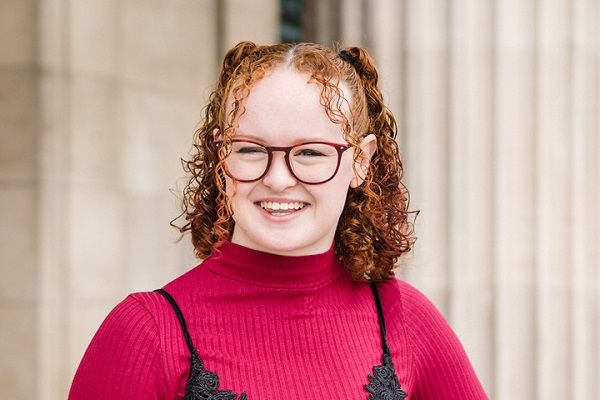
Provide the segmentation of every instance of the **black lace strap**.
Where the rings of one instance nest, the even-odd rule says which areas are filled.
[[[195,349],[184,318],[181,310],[174,298],[164,289],[157,289],[153,290],[165,297],[172,307],[179,321],[188,347],[191,355],[195,353]]]
[[[371,286],[377,309],[378,319],[379,324],[382,343],[382,347],[384,355],[390,355],[390,350],[387,342],[385,322],[383,310],[377,286],[375,282],[371,282],[370,286]]]
[[[373,373],[369,377],[369,383],[363,387],[370,393],[369,400],[380,400],[384,399],[395,400],[402,400],[408,397],[407,392],[403,390],[396,373],[391,354],[387,341],[386,334],[385,320],[378,289],[374,281],[370,284],[376,304],[383,352],[382,360],[384,364],[373,367]]]
[[[175,312],[179,321],[188,347],[191,355],[189,376],[187,381],[183,400],[211,399],[228,400],[247,400],[247,395],[245,391],[238,395],[229,390],[219,390],[219,378],[217,374],[204,368],[203,362],[198,355],[191,338],[184,318],[180,308],[172,296],[165,289],[156,289],[155,291],[167,299]]]

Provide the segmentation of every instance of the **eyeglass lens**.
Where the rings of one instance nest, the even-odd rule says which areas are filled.
[[[332,145],[320,143],[305,143],[292,148],[289,153],[289,164],[296,178],[307,183],[316,183],[328,180],[335,174],[338,164],[338,150]],[[235,179],[242,181],[249,181],[256,180],[263,176],[269,166],[269,157],[267,149],[259,144],[239,141],[241,142],[233,142],[231,151],[225,162],[228,173]]]

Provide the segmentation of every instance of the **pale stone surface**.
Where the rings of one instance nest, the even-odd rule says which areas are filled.
[[[68,348],[66,352],[65,359],[67,368],[64,372],[67,379],[62,388],[66,393],[78,365],[93,336],[109,312],[121,301],[125,298],[126,294],[115,291],[115,295],[102,299],[88,299],[74,298],[69,305],[69,319],[70,323],[64,329],[65,334],[68,334],[71,339],[68,344]]]
[[[570,266],[572,258],[571,228],[572,224],[572,179],[572,153],[571,82],[572,5],[568,0],[539,3],[537,10],[537,38],[538,42],[537,77],[537,115],[536,126],[541,136],[537,143],[536,163],[536,228],[537,232],[536,255],[537,266],[536,316],[537,340],[536,362],[538,370],[536,393],[539,398],[570,398],[572,391],[571,359],[572,353],[572,329],[569,323],[556,324],[557,316],[566,321],[572,321],[570,279],[572,272]]]
[[[43,151],[41,155],[40,198],[44,200],[39,203],[39,273],[40,285],[38,345],[39,349],[39,377],[37,398],[42,399],[66,399],[67,382],[72,378],[66,372],[70,367],[67,356],[70,337],[65,333],[69,325],[67,304],[70,297],[69,250],[71,245],[68,234],[71,203],[70,186],[66,177],[69,163],[69,136],[67,115],[64,104],[66,82],[61,77],[47,77],[43,81],[43,90],[52,101],[44,102],[44,117],[46,129],[43,138]]]
[[[89,75],[77,74],[71,79],[71,137],[69,144],[70,173],[67,177],[75,184],[83,184],[97,187],[114,188],[118,186],[121,167],[120,159],[128,149],[122,145],[122,134],[118,125],[118,83],[113,79],[104,78],[99,79]]]
[[[2,340],[0,340],[0,386],[3,399],[30,399],[36,390],[38,377],[37,362],[38,350],[36,341],[37,329],[37,308],[34,302],[3,301],[0,304],[0,332],[2,332]]]
[[[123,283],[122,276],[125,266],[123,262],[123,256],[125,252],[126,218],[124,211],[124,198],[119,191],[101,187],[82,187],[76,186],[70,190],[70,214],[68,231],[70,280],[71,284],[70,293],[77,298],[91,299],[112,297],[115,293],[123,290]]]
[[[0,222],[0,389],[3,399],[22,399],[31,398],[38,388],[37,299],[39,286],[38,267],[37,207],[38,203],[37,178],[37,164],[39,135],[38,128],[39,115],[37,91],[37,24],[31,22],[37,19],[37,2],[32,0],[7,0],[0,3]]]
[[[598,67],[598,56],[596,52],[600,30],[597,18],[600,13],[600,3],[593,0],[577,2],[574,9],[574,18],[577,22],[574,28],[572,112],[573,112],[573,142],[572,146],[573,168],[572,206],[573,214],[573,226],[571,239],[572,251],[572,275],[573,293],[572,302],[573,324],[573,346],[572,363],[573,367],[572,398],[576,400],[592,399],[600,396],[600,343],[598,339],[600,332],[600,289],[600,206],[600,157],[599,113],[594,110],[600,110],[600,71]]]
[[[39,110],[38,103],[36,71],[33,67],[9,68],[0,68],[0,158],[1,162],[0,175],[0,183],[6,184],[18,182],[22,183],[26,181],[32,184],[37,174],[38,138],[38,116]]]
[[[119,56],[120,48],[120,24],[122,20],[119,0],[87,0],[85,1],[71,1],[69,11],[71,24],[69,24],[70,62],[71,67],[76,71],[108,76],[116,76],[120,70],[120,60]]]
[[[342,44],[346,46],[365,46],[366,34],[364,30],[365,16],[363,12],[363,0],[342,0],[340,9],[341,29],[341,36]]]
[[[536,238],[535,225],[535,136],[536,92],[535,88],[536,38],[536,1],[513,1],[501,1],[497,10],[497,37],[498,55],[496,59],[495,140],[494,147],[495,171],[493,177],[495,181],[495,265],[494,278],[496,286],[495,323],[496,345],[498,349],[512,349],[508,351],[498,351],[496,361],[496,398],[522,400],[535,398],[536,367],[535,350],[537,341],[535,324],[536,312],[535,306],[536,264],[534,251]]]
[[[449,122],[448,85],[448,72],[447,23],[445,6],[436,7],[433,1],[409,2],[405,11],[407,18],[406,34],[407,48],[405,114],[404,121],[406,140],[404,151],[404,159],[407,172],[407,184],[411,191],[411,208],[416,209],[428,210],[417,218],[416,231],[420,233],[419,248],[415,260],[416,268],[410,276],[412,281],[416,283],[447,316],[450,294],[447,282],[450,276],[448,232],[450,227],[448,218],[449,202],[438,199],[447,199],[449,188],[449,172],[447,167],[450,157],[448,153],[449,137],[447,127]]]
[[[193,102],[166,94],[156,93],[133,87],[122,89],[120,105],[123,118],[121,122],[122,136],[120,143],[127,150],[121,161],[123,191],[127,192],[126,213],[127,266],[127,279],[129,290],[148,290],[163,284],[194,263],[188,237],[177,245],[173,242],[179,235],[175,229],[169,226],[169,222],[180,214],[179,196],[187,180],[182,169],[180,159],[189,157],[193,134],[200,120],[199,110],[206,100],[198,96]]]
[[[0,220],[4,229],[0,229],[0,290],[1,298],[5,301],[26,301],[33,302],[37,297],[38,283],[37,268],[38,245],[37,234],[38,224],[36,209],[38,194],[37,188],[32,184],[25,185],[5,185],[0,191]]]
[[[370,43],[379,67],[385,96],[399,121],[413,208],[421,208],[415,252],[401,262],[411,264],[405,275],[430,295],[452,321],[492,399],[546,398],[545,390],[578,400],[598,398],[598,241],[600,236],[598,135],[598,3],[593,0],[555,2],[459,0],[443,5],[436,1],[346,0],[341,30],[346,38]],[[272,44],[278,40],[278,0],[233,0],[220,2],[223,20],[219,22],[217,0],[7,0],[0,3],[0,257],[0,378],[3,399],[65,399],[72,375],[93,334],[108,312],[129,292],[157,288],[199,262],[193,258],[188,236],[174,245],[177,232],[167,223],[178,214],[178,201],[167,190],[184,186],[179,158],[186,155],[224,50],[243,39]],[[555,192],[568,193],[553,203],[543,202]],[[561,235],[553,235],[549,227],[562,226]],[[553,244],[569,242],[574,251]],[[559,370],[563,381],[551,386]]]
[[[175,218],[179,213],[176,208],[177,204],[170,193],[150,196],[130,195],[127,200],[127,226],[125,263],[129,266],[124,276],[128,291],[148,291],[163,286],[183,272],[192,268],[200,262],[193,257],[190,241],[188,236],[178,243],[174,240],[178,237],[177,231],[169,225],[169,221]]]
[[[39,17],[38,21],[40,34],[37,38],[38,42],[39,64],[44,71],[50,70],[59,71],[68,69],[70,63],[69,56],[69,43],[66,39],[69,32],[69,2],[62,0],[38,0]]]
[[[403,87],[404,59],[405,46],[399,45],[404,42],[408,27],[400,23],[409,12],[410,8],[417,8],[409,2],[389,0],[371,0],[369,11],[364,18],[368,18],[367,25],[371,28],[367,38],[363,39],[369,47],[368,49],[374,58],[378,68],[380,84],[386,104],[394,114],[398,122],[402,119],[404,110],[402,102],[410,100],[402,98],[405,88]],[[443,15],[444,3],[434,1],[437,15]],[[415,28],[423,27],[423,23],[414,23]],[[435,31],[430,24],[424,31]],[[433,24],[440,24],[443,30],[444,22],[439,20]],[[405,134],[401,129],[400,136]]]
[[[217,52],[214,36],[216,31],[215,2],[207,0],[186,0],[174,1],[152,0],[122,0],[120,4],[121,32],[119,57],[122,63],[122,78],[138,85],[149,85],[155,88],[192,96],[200,90],[204,90],[206,77],[212,77],[216,71],[214,63]]]
[[[493,280],[494,266],[493,262],[494,242],[493,234],[494,214],[493,175],[493,58],[493,4],[476,0],[461,0],[452,3],[452,36],[453,50],[450,81],[452,111],[451,142],[451,218],[460,223],[453,223],[449,239],[451,246],[451,282],[453,293],[450,310],[451,323],[461,339],[483,385],[491,394],[494,390],[494,343],[488,339],[494,335],[493,309],[494,305]]]
[[[183,174],[179,158],[186,157],[192,143],[192,137],[200,118],[200,108],[204,105],[200,93],[190,98],[183,98],[167,93],[148,90],[134,86],[128,86],[121,89],[120,98],[120,133],[118,141],[123,150],[120,163],[123,187],[130,193],[147,194],[166,193],[169,188],[175,187],[176,182]]]
[[[274,44],[278,42],[279,38],[279,1],[275,0],[228,0],[223,2],[225,10],[224,32],[224,36],[223,40],[224,46],[223,52],[243,40],[250,40],[260,44]]]
[[[33,64],[37,59],[37,42],[38,26],[35,22],[37,18],[37,14],[38,0],[4,0],[0,2],[0,47],[2,53],[0,56],[0,65],[16,65]]]

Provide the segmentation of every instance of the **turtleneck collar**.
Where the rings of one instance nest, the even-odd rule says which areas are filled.
[[[277,255],[256,250],[228,241],[222,244],[202,264],[210,271],[219,275],[258,286],[282,288],[309,288],[319,286],[331,281],[343,272],[345,268],[335,253],[333,243],[328,251],[319,254],[299,256],[287,256]]]

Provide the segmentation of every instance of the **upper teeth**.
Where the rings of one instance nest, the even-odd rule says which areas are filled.
[[[279,210],[297,209],[301,209],[306,205],[302,202],[293,202],[287,203],[269,202],[263,201],[259,203],[261,207],[266,209]]]

